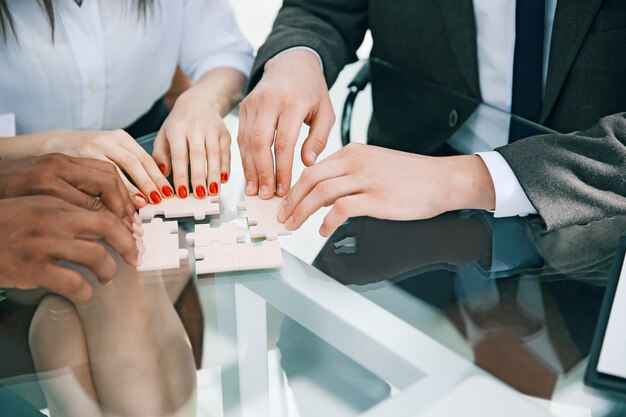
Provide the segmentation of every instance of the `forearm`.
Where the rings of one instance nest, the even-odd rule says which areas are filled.
[[[207,103],[224,117],[242,100],[246,82],[246,78],[240,71],[227,67],[220,67],[210,70],[205,74],[191,87],[180,96],[179,100],[197,99],[202,100]]]
[[[47,131],[38,133],[8,137],[0,137],[0,158],[5,159],[20,159],[33,156],[37,156],[57,151],[57,144],[65,138],[73,134],[72,131]]]

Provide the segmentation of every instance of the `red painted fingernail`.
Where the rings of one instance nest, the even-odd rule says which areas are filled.
[[[159,168],[162,173],[165,174],[166,170],[166,167],[164,163],[162,163],[158,165]]]
[[[166,197],[170,197],[174,194],[173,189],[169,186],[166,186],[162,187],[163,196],[164,194]]]
[[[204,186],[197,186],[196,189],[196,197],[201,198],[207,197],[206,196],[206,190]]]
[[[188,191],[186,186],[180,186],[178,189],[178,195],[179,197],[184,199],[185,198],[188,196]]]
[[[221,175],[221,181],[222,183],[226,183],[228,181],[229,177],[229,176],[227,172],[222,172]]]
[[[211,195],[215,195],[218,194],[218,190],[219,188],[217,183],[216,182],[212,182],[209,186],[209,192]]]
[[[135,198],[139,198],[143,200],[144,200],[147,204],[148,200],[143,194],[139,193],[137,193],[136,195],[135,193]]]
[[[157,204],[161,202],[161,197],[158,192],[154,191],[150,193],[150,198],[154,204]]]

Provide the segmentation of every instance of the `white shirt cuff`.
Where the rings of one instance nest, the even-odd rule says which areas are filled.
[[[496,198],[496,207],[494,213],[494,217],[499,217],[526,216],[530,214],[537,214],[537,211],[528,198],[513,171],[502,155],[494,150],[489,152],[479,152],[475,154],[480,156],[487,167],[490,173],[494,186]]]
[[[297,47],[292,47],[281,52],[276,55],[275,57],[277,57],[287,52],[294,50],[307,50],[315,54],[319,60],[322,71],[322,73],[324,69],[323,64],[323,62],[320,55],[313,49],[309,47],[303,46],[295,46]]]

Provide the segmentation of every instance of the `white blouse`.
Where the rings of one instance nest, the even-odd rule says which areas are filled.
[[[248,76],[253,62],[253,52],[249,43],[243,38],[227,0],[155,0],[145,19],[139,16],[135,0],[84,0],[80,7],[72,0],[54,0],[55,28],[53,43],[47,16],[39,3],[33,0],[9,0],[8,5],[13,15],[18,41],[9,32],[6,43],[0,39],[0,114],[14,114],[17,135],[57,129],[104,130],[127,127],[146,112],[168,90],[177,65],[195,82],[210,69],[217,67],[232,67]]]

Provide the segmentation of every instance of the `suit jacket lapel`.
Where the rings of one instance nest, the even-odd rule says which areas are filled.
[[[544,101],[541,118],[543,123],[554,107],[557,98],[572,65],[603,0],[559,0],[557,6],[553,27],[546,84]]]
[[[478,65],[476,39],[476,29],[473,5],[473,0],[441,0],[440,2],[447,32],[449,36],[451,47],[461,71],[470,89],[476,97],[480,97],[480,89],[478,71]]]

